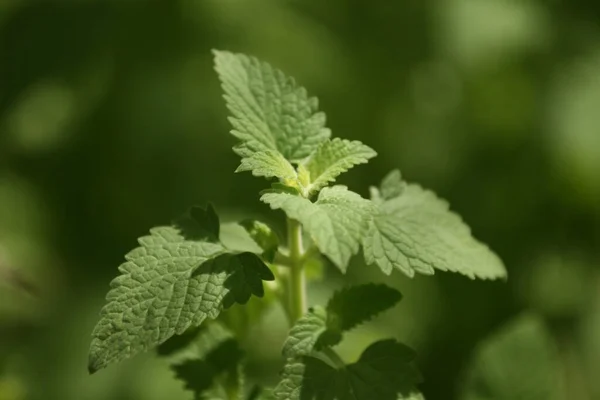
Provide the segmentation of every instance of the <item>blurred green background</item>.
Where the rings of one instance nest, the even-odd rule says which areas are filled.
[[[407,180],[419,182],[447,198],[480,238],[496,250],[509,268],[507,283],[474,281],[451,273],[411,279],[395,274],[386,281],[399,287],[406,296],[398,307],[351,334],[355,345],[343,345],[341,351],[349,361],[374,339],[395,335],[417,349],[425,380],[422,389],[428,399],[548,399],[544,397],[490,394],[470,397],[463,391],[482,374],[501,382],[504,372],[485,372],[485,367],[503,365],[515,376],[506,385],[555,364],[568,400],[600,399],[600,163],[600,7],[595,0],[270,0],[42,1],[0,0],[0,400],[45,399],[76,400],[132,399],[136,400],[191,399],[160,360],[145,354],[88,377],[86,366],[90,336],[109,284],[125,254],[150,227],[167,223],[190,205],[212,201],[226,220],[235,220],[244,213],[281,225],[283,217],[259,203],[257,192],[268,184],[247,174],[232,174],[238,164],[218,82],[212,68],[211,47],[254,54],[296,77],[320,102],[335,136],[364,141],[380,154],[371,164],[356,168],[340,180],[364,195],[391,168],[400,168]],[[473,361],[497,331],[520,321],[522,311],[544,323],[519,330],[538,346],[552,347],[552,363],[544,357],[497,361],[492,350],[483,366]],[[279,348],[287,329],[276,309],[257,329],[247,349],[254,358],[257,379],[279,368]],[[324,280],[308,287],[316,303],[343,283],[333,268],[328,268]],[[349,270],[351,280],[386,280],[377,268],[366,268],[357,256]]]

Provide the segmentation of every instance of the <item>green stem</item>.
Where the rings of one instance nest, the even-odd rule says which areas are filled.
[[[289,284],[289,314],[291,324],[295,323],[306,311],[306,281],[303,266],[303,259],[304,253],[302,239],[302,226],[298,221],[288,218],[287,222],[288,232],[288,240],[290,267]]]

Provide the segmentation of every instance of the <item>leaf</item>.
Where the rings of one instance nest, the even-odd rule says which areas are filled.
[[[322,142],[330,137],[330,132],[325,126],[325,114],[318,111],[318,99],[308,96],[306,90],[297,86],[294,80],[268,64],[243,54],[236,54],[224,51],[214,51],[215,59],[215,69],[221,81],[227,106],[232,115],[230,121],[233,126],[232,134],[241,141],[234,151],[244,158],[250,157],[256,152],[272,151],[281,153],[284,158],[292,162],[300,161],[312,153]]]
[[[275,399],[280,400],[333,400],[337,398],[338,385],[343,384],[343,374],[318,358],[306,356],[299,359],[289,359],[284,368],[282,374],[282,379],[273,392]]]
[[[473,238],[469,228],[458,215],[450,211],[447,202],[436,197],[434,193],[423,189],[419,185],[407,184],[396,197],[388,197],[398,193],[398,183],[389,183],[380,190],[389,198],[378,205],[377,210],[363,239],[364,258],[368,264],[376,263],[385,274],[390,274],[393,269],[397,269],[412,278],[416,272],[430,275],[434,273],[434,269],[461,273],[472,278],[493,279],[506,277],[506,270],[501,260],[485,245]]]
[[[513,321],[486,340],[480,345],[468,369],[465,382],[460,399],[465,400],[511,400],[516,399],[539,400],[566,400],[562,378],[563,367],[560,363],[556,346],[552,338],[540,319],[532,315],[522,315]]]
[[[371,283],[362,285],[349,287],[336,292],[330,300],[327,306],[328,318],[327,324],[329,329],[341,332],[352,329],[356,326],[369,320],[378,314],[394,306],[402,299],[402,295],[395,289],[383,284],[375,284]]]
[[[413,363],[415,356],[414,351],[392,339],[377,342],[368,347],[357,362],[337,369],[320,359],[312,356],[306,356],[298,358],[289,358],[282,373],[282,380],[273,392],[277,400],[371,400],[395,400],[407,398],[415,393],[414,386],[421,381],[421,376]]]
[[[334,346],[340,342],[343,333],[372,318],[379,313],[394,306],[402,297],[398,291],[383,284],[366,284],[343,289],[336,292],[328,303],[326,310],[320,307],[313,307],[307,314],[300,318],[292,328],[283,346],[283,355],[287,358],[308,355],[324,346]]]
[[[397,169],[393,170],[384,177],[381,184],[380,192],[383,200],[388,200],[392,199],[401,195],[404,190],[406,186],[406,182],[402,180],[400,171]]]
[[[345,172],[356,165],[366,163],[378,154],[374,150],[360,142],[336,138],[322,142],[316,150],[303,164],[309,174],[310,182],[307,189],[308,194],[314,193],[326,186],[331,182],[335,181],[336,177]]]
[[[277,252],[279,245],[279,239],[275,232],[265,223],[255,220],[245,220],[239,224],[244,227],[250,236],[263,250],[263,256],[268,262],[272,262],[276,252]]]
[[[219,396],[219,392],[224,391],[221,387],[224,382],[234,386],[238,386],[238,369],[243,353],[233,335],[219,324],[215,323],[208,325],[189,346],[173,363],[172,368],[175,372],[176,377],[184,382],[185,388],[193,392],[195,399],[218,398],[229,399]]]
[[[126,262],[119,267],[121,275],[114,279],[107,297],[107,303],[101,311],[100,320],[93,331],[89,357],[89,369],[92,373],[112,362],[117,362],[162,343],[175,334],[183,334],[188,328],[200,325],[207,317],[215,319],[221,311],[235,303],[246,303],[252,294],[261,298],[264,292],[262,281],[275,279],[272,272],[255,254],[246,252],[238,254],[230,253],[222,244],[189,238],[204,230],[190,225],[188,218],[186,228],[164,227],[152,229],[150,235],[139,239],[140,246],[126,255]],[[204,231],[214,231],[214,226],[209,225]]]
[[[287,358],[308,355],[316,348],[320,337],[327,331],[327,312],[321,307],[316,306],[312,308],[294,324],[289,333],[288,337],[284,343],[283,350],[283,355]]]
[[[362,235],[368,228],[369,219],[373,211],[371,202],[342,186],[326,187],[319,193],[318,200],[314,203],[304,198],[285,193],[266,193],[262,195],[261,200],[269,205],[273,209],[282,209],[291,218],[299,221],[315,243],[319,250],[330,259],[341,271],[345,272],[350,258],[358,252]]]
[[[268,178],[275,177],[285,180],[294,180],[298,177],[296,171],[289,161],[285,159],[281,153],[271,150],[266,150],[264,151],[256,152],[248,157],[243,158],[241,163],[235,172],[251,171],[254,176],[260,177],[260,176]]]

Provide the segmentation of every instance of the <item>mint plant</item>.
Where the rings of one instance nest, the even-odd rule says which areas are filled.
[[[403,296],[395,289],[382,284],[367,283],[338,290],[324,307],[311,302],[306,293],[306,267],[317,260],[327,259],[344,274],[352,257],[362,248],[366,267],[377,266],[387,276],[396,270],[412,278],[416,273],[431,275],[437,270],[457,272],[472,278],[492,279],[507,277],[502,261],[484,245],[472,237],[469,229],[436,194],[403,180],[398,169],[384,177],[379,187],[371,187],[369,200],[334,181],[340,174],[377,156],[375,151],[361,142],[331,137],[324,114],[318,110],[318,102],[284,73],[253,57],[215,50],[215,67],[222,84],[235,138],[239,140],[234,150],[242,159],[236,172],[245,171],[272,181],[259,198],[272,209],[283,211],[287,217],[287,236],[284,243],[266,223],[250,220],[239,222],[254,247],[241,246],[225,239],[214,207],[194,207],[170,226],[152,228],[149,235],[139,239],[140,246],[125,256],[126,262],[119,267],[120,275],[113,282],[92,339],[88,369],[93,372],[141,352],[156,349],[160,356],[168,358],[176,374],[197,399],[360,400],[423,399],[417,388],[421,380],[413,350],[394,339],[380,340],[367,347],[357,361],[347,363],[333,348],[343,340],[345,333],[397,304]],[[283,367],[278,385],[274,388],[246,387],[243,340],[251,324],[257,322],[266,309],[280,303],[290,322],[289,336],[282,345]]]

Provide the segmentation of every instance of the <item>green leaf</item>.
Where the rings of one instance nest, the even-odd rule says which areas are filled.
[[[281,400],[382,400],[394,400],[410,398],[415,393],[414,386],[423,379],[413,363],[415,356],[414,352],[404,345],[392,339],[377,342],[368,347],[357,362],[340,368],[335,368],[323,360],[313,356],[306,356],[298,358],[289,358],[282,373],[282,380],[274,391],[276,399]]]
[[[388,200],[392,199],[401,195],[404,190],[406,186],[406,182],[403,181],[399,169],[393,170],[384,177],[381,183],[380,192],[383,200]]]
[[[531,315],[522,315],[508,324],[480,345],[467,371],[467,375],[460,399],[465,400],[511,400],[516,399],[539,400],[566,400],[563,378],[563,368],[560,362],[556,345],[543,323],[538,317]]]
[[[334,346],[340,342],[343,332],[350,330],[356,326],[371,319],[381,312],[392,307],[403,297],[398,291],[383,284],[366,284],[343,289],[335,293],[328,303],[326,311],[320,307],[313,307],[307,314],[300,318],[292,328],[283,346],[283,355],[287,358],[308,355],[324,346]]]
[[[383,284],[375,284],[371,283],[345,288],[336,292],[330,300],[327,306],[328,317],[327,321],[328,329],[341,332],[350,330],[356,326],[369,320],[378,314],[394,306],[402,299],[402,295],[395,289]]]
[[[239,377],[238,369],[243,353],[233,335],[219,324],[213,322],[203,329],[194,341],[184,350],[180,352],[172,363],[172,368],[175,372],[176,377],[184,382],[185,388],[193,392],[196,400],[211,398],[212,399],[219,398],[230,399],[219,395],[220,392],[227,392],[228,387],[222,386],[232,386],[237,389]]]
[[[400,191],[396,180],[383,186],[381,192],[386,200],[379,203],[367,233],[363,239],[363,244],[365,259],[368,264],[376,263],[388,275],[394,268],[413,278],[415,272],[431,275],[436,269],[461,273],[472,278],[493,279],[506,277],[506,270],[501,260],[485,245],[473,238],[469,228],[458,215],[450,211],[448,203],[436,197],[434,193],[423,189],[419,185],[408,184]]]
[[[256,152],[273,151],[281,153],[284,158],[292,162],[300,161],[312,153],[322,142],[330,137],[330,132],[325,126],[325,114],[318,111],[318,102],[316,98],[308,97],[306,90],[297,86],[294,80],[268,64],[243,54],[236,54],[224,51],[214,51],[215,59],[215,68],[221,81],[228,108],[232,115],[230,121],[233,126],[232,134],[241,141],[234,151],[244,158],[250,157]]]
[[[114,279],[107,297],[107,303],[102,310],[100,320],[93,331],[89,357],[89,369],[92,373],[112,362],[117,362],[138,353],[159,345],[175,334],[183,334],[188,328],[200,325],[207,317],[215,319],[221,311],[235,303],[246,303],[252,294],[261,297],[264,293],[262,280],[274,280],[273,274],[256,254],[246,252],[238,254],[231,253],[221,244],[196,239],[198,232],[214,231],[214,226],[210,225],[204,230],[190,224],[188,219],[184,228],[164,227],[151,229],[151,235],[139,239],[140,246],[126,255],[126,262],[119,267],[121,275]]]
[[[284,343],[283,350],[283,355],[287,358],[311,354],[317,346],[319,339],[327,330],[327,312],[321,307],[316,306],[312,308],[294,324],[289,333],[288,337]]]
[[[331,182],[335,181],[336,177],[345,172],[356,165],[366,163],[378,154],[374,150],[360,142],[336,138],[321,143],[319,147],[303,164],[309,174],[310,182],[307,188],[308,193],[314,193],[326,186]]]
[[[276,233],[272,231],[268,225],[262,222],[255,220],[245,220],[239,224],[244,227],[250,236],[263,250],[263,256],[268,262],[272,262],[276,252],[277,252],[279,245],[279,239]]]
[[[363,234],[368,228],[369,220],[372,213],[372,203],[356,193],[349,191],[344,185],[325,188],[319,193],[318,200],[314,203],[304,198],[285,193],[266,193],[262,195],[261,200],[269,205],[273,209],[282,209],[291,218],[299,221],[315,243],[319,250],[330,259],[341,271],[345,272],[350,258],[358,252]]]
[[[289,161],[285,159],[281,153],[271,150],[266,150],[264,151],[256,152],[248,157],[242,159],[242,162],[235,172],[251,171],[253,175],[258,177],[260,176],[268,178],[275,177],[285,180],[294,180],[298,177],[296,171]]]

